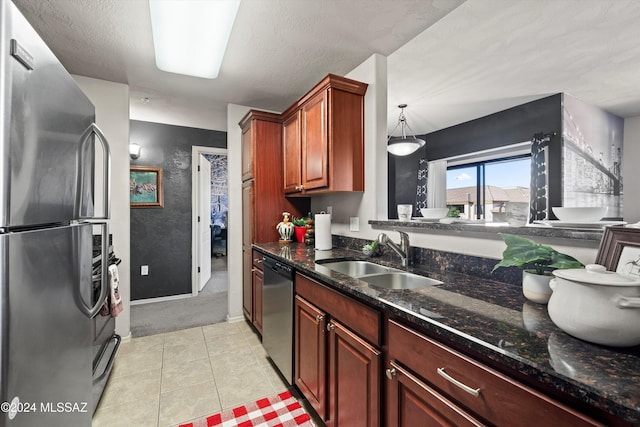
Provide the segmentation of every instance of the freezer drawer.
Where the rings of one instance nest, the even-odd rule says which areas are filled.
[[[0,413],[0,426],[23,427],[43,426],[54,427],[91,425],[92,363],[91,319],[83,312],[91,302],[91,224],[70,226],[0,235],[0,312],[2,316],[0,323],[0,351],[2,366],[0,372],[1,402],[14,402],[17,412]]]

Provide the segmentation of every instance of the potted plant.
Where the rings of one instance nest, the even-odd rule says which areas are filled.
[[[552,292],[549,286],[549,282],[553,276],[550,271],[554,269],[579,268],[584,265],[571,256],[559,252],[549,246],[542,245],[524,237],[503,233],[502,237],[507,246],[503,253],[503,259],[493,267],[492,272],[501,267],[510,267],[514,266],[523,270],[523,294],[531,301],[544,304],[548,302]]]
[[[363,253],[367,256],[370,256],[375,255],[376,252],[378,247],[378,244],[377,239],[373,241],[364,245],[362,249]]]
[[[296,240],[299,242],[303,243],[305,240],[305,236],[307,228],[306,227],[307,222],[307,218],[296,218],[294,217],[292,221],[294,226],[294,231],[296,236]]]

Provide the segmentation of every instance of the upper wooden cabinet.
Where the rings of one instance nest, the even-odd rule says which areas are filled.
[[[299,194],[304,195],[327,192],[364,191],[364,96],[368,85],[346,78],[330,74],[283,114],[283,152],[284,192],[289,195]]]
[[[242,228],[243,274],[243,308],[245,316],[253,323],[257,330],[261,331],[262,275],[254,271],[251,255],[253,243],[278,241],[279,237],[276,226],[282,219],[282,213],[287,211],[293,216],[301,217],[309,211],[309,200],[304,198],[287,199],[282,190],[282,123],[280,115],[255,110],[251,110],[239,123],[242,130]]]
[[[269,168],[275,163],[276,165],[280,162],[275,156],[281,154],[281,138],[280,131],[282,122],[279,115],[272,113],[255,110],[251,110],[239,123],[242,130],[242,180],[245,181],[249,179],[255,178]]]

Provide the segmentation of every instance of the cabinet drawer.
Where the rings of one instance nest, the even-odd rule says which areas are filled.
[[[297,272],[295,280],[296,293],[302,296],[307,300],[321,309],[330,313],[335,318],[349,326],[349,328],[371,343],[377,346],[381,345],[380,338],[381,313],[333,290]]]
[[[499,425],[537,426],[541,425],[592,426],[602,425],[570,408],[476,361],[394,321],[388,321],[388,340],[389,360],[396,360],[424,379],[452,400],[492,424]]]
[[[263,256],[260,252],[253,250],[252,253],[253,267],[259,270],[263,271]]]
[[[457,427],[468,426],[480,427],[485,424],[477,420],[429,386],[397,364],[392,361],[387,372],[390,381],[387,382],[387,427],[439,426],[453,426]]]

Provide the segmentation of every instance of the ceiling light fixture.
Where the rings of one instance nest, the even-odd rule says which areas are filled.
[[[198,77],[212,79],[217,77],[237,12],[241,0],[217,0],[213,1],[199,0],[149,0],[154,45],[157,67],[164,71]]]
[[[406,121],[406,118],[404,114],[404,110],[407,106],[407,104],[401,104],[397,106],[401,109],[397,125],[389,135],[387,143],[387,151],[392,154],[398,156],[405,156],[413,153],[417,150],[425,145],[427,143],[422,139],[416,138],[415,135],[407,137],[405,129],[406,128],[412,133],[413,133]],[[400,137],[392,137],[393,134],[400,125],[402,136]]]

